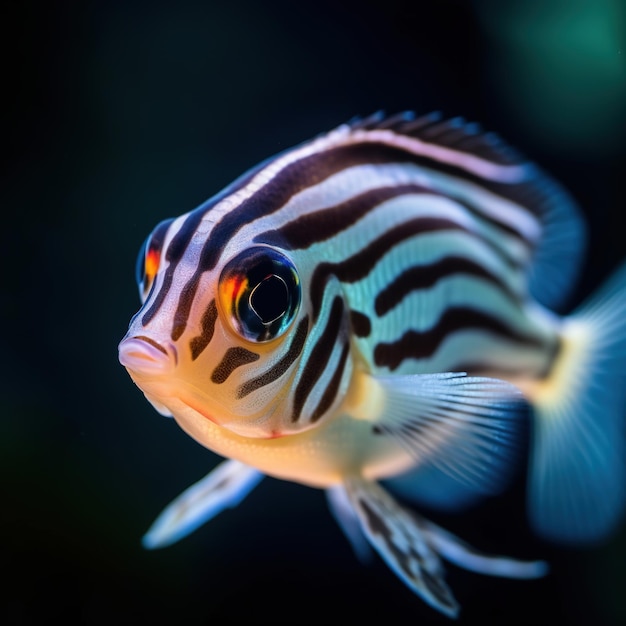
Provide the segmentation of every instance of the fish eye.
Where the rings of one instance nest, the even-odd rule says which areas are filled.
[[[160,253],[152,244],[152,236],[148,236],[141,246],[137,257],[135,271],[135,276],[139,292],[141,303],[145,302],[157,272],[160,259]]]
[[[259,343],[273,340],[285,333],[296,316],[301,300],[301,288],[298,274],[295,267],[289,258],[272,248],[265,246],[256,246],[243,251],[228,262],[220,275],[218,290],[220,305],[234,331],[245,339]]]
[[[144,293],[144,286],[146,278],[146,254],[149,238],[148,236],[141,246],[137,256],[135,268],[135,277],[141,299],[143,299]]]
[[[135,275],[142,304],[146,301],[158,272],[165,238],[174,219],[170,218],[160,222],[142,244],[136,262]]]

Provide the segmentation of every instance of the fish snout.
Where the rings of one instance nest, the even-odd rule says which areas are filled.
[[[119,360],[122,365],[132,372],[139,374],[152,375],[164,374],[173,368],[177,362],[177,354],[175,346],[170,343],[163,343],[146,336],[126,336],[119,344]]]

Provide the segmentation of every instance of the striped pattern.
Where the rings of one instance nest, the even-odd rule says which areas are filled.
[[[152,327],[166,325],[179,353],[204,367],[203,382],[231,395],[234,414],[280,414],[281,428],[293,430],[319,422],[337,407],[353,370],[353,349],[374,373],[415,373],[457,370],[470,364],[473,373],[505,371],[507,375],[540,376],[559,348],[554,333],[527,311],[528,272],[547,229],[559,228],[554,216],[563,214],[560,192],[542,173],[495,137],[459,120],[442,121],[437,115],[418,118],[406,113],[385,119],[379,115],[354,121],[267,161],[197,209],[168,223],[168,233],[158,232],[163,243],[160,271],[136,323],[139,334],[147,335]],[[286,336],[260,350],[236,337],[220,313],[214,297],[220,270],[236,253],[258,243],[276,247],[289,255],[299,273],[304,295],[300,311]],[[279,400],[281,411],[268,408]]]

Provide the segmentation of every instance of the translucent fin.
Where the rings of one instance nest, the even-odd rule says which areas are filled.
[[[485,132],[479,124],[468,122],[462,117],[446,118],[439,110],[418,116],[412,111],[405,111],[387,116],[384,111],[378,111],[370,116],[353,118],[348,124],[352,131],[365,131],[390,130],[397,134],[421,140],[426,143],[446,148],[460,154],[476,156],[488,162],[500,165],[518,165],[528,163],[521,153],[513,148],[493,132]]]
[[[499,493],[507,483],[519,452],[518,447],[521,419],[526,406],[518,389],[507,382],[489,378],[468,377],[462,372],[426,375],[376,377],[385,390],[385,407],[374,428],[379,435],[392,437],[415,457],[419,467],[432,468],[461,485],[472,493],[487,494]]]
[[[373,555],[371,547],[361,528],[359,520],[347,497],[346,493],[342,485],[329,487],[326,491],[327,500],[331,511],[337,522],[352,546],[354,552],[357,557],[362,563],[367,564],[371,562]]]
[[[482,574],[501,577],[524,579],[540,578],[548,572],[548,564],[544,561],[525,561],[502,556],[495,556],[487,555],[478,551],[454,535],[444,530],[428,520],[423,520],[424,528],[428,535],[432,546],[447,560],[462,568]]]
[[[535,578],[545,574],[547,567],[543,561],[522,561],[501,556],[488,556],[477,551],[450,533],[403,507],[378,484],[356,477],[350,477],[335,491],[345,490],[344,500],[351,505],[366,537],[387,564],[404,583],[430,605],[450,617],[457,617],[459,607],[444,580],[444,570],[439,555],[455,564],[478,573],[515,578]]]
[[[164,547],[174,543],[192,532],[226,508],[235,507],[258,483],[265,476],[256,470],[235,460],[228,460],[221,463],[205,477],[187,489],[165,508],[142,539],[143,546],[150,549]]]
[[[534,250],[528,276],[529,290],[533,297],[543,305],[553,310],[560,310],[567,302],[580,271],[586,245],[586,227],[579,208],[566,191],[554,181],[538,172],[536,185],[541,199],[539,214],[542,226],[541,237]]]
[[[457,512],[467,509],[482,499],[487,495],[483,489],[472,487],[434,466],[430,463],[425,463],[417,468],[399,476],[392,477],[380,482],[393,493],[419,506],[445,512]],[[508,468],[507,464],[503,463],[505,472]]]
[[[625,470],[626,364],[626,265],[623,265],[599,292],[571,316],[564,320],[560,351],[548,378],[529,394],[535,408],[529,496],[529,514],[533,525],[543,537],[564,543],[594,542],[605,538],[619,523],[626,503]]]
[[[396,575],[412,590],[431,606],[450,617],[458,616],[459,607],[443,578],[443,568],[439,558],[427,541],[428,535],[424,533],[419,518],[413,516],[399,505],[396,501],[377,484],[354,477],[346,480],[344,485],[347,496],[361,525],[362,530],[370,543]]]

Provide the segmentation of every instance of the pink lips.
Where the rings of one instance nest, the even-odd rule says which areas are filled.
[[[119,362],[133,372],[148,375],[156,375],[166,373],[170,368],[176,364],[176,351],[172,345],[164,346],[149,337],[143,336],[136,336],[123,339],[119,346]]]

